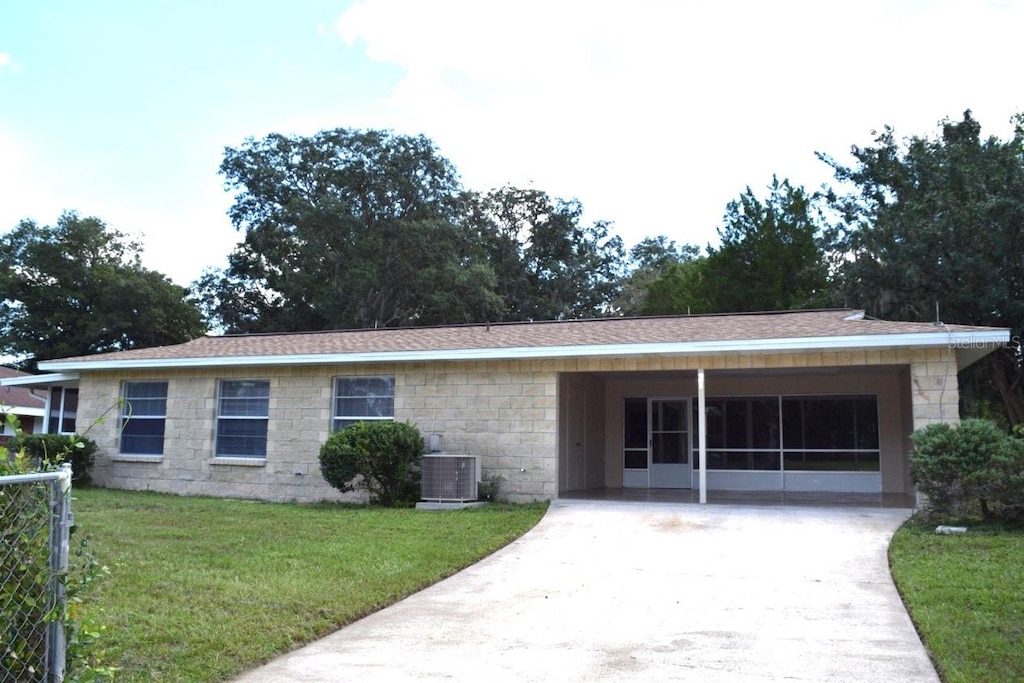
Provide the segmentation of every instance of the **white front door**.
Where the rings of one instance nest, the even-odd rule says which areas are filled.
[[[692,488],[692,467],[690,453],[689,422],[689,399],[650,399],[650,471],[650,488]]]

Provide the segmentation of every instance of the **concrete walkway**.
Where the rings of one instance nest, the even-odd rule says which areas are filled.
[[[244,682],[397,681],[698,681],[702,682],[807,681],[938,682],[938,678],[893,585],[887,568],[886,549],[890,536],[910,511],[872,508],[782,507],[556,501],[541,523],[523,538],[469,569],[242,677]]]

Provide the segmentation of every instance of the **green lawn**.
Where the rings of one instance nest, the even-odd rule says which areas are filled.
[[[546,505],[494,506],[474,510],[439,512],[361,508],[326,504],[313,506],[170,496],[150,493],[86,489],[75,491],[76,538],[87,536],[98,559],[112,571],[87,598],[86,615],[107,626],[103,641],[107,663],[120,668],[117,681],[220,681],[330,632],[477,561],[530,529],[543,515]]]
[[[935,525],[912,520],[896,532],[889,550],[890,562],[896,583],[945,683],[1004,683],[1008,681],[1024,681],[1024,531],[993,528],[974,530],[963,536],[943,536],[934,533]]]

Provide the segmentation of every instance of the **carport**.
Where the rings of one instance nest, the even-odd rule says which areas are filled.
[[[788,499],[859,496],[879,504],[906,504],[916,496],[907,465],[912,431],[934,421],[956,422],[959,418],[957,372],[992,350],[996,344],[961,332],[962,339],[942,327],[917,326],[927,332],[682,344],[679,353],[651,359],[636,358],[614,359],[593,370],[559,373],[558,475],[560,496],[637,497],[636,491],[674,490],[676,498],[707,502],[709,496],[747,492],[790,494]]]

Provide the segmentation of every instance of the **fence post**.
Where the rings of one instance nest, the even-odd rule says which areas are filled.
[[[66,586],[69,557],[69,547],[70,529],[73,524],[73,517],[71,509],[71,482],[72,472],[70,462],[61,465],[58,477],[51,485],[51,504],[52,508],[50,542],[51,594],[55,617],[47,624],[47,666],[48,680],[53,683],[61,683],[64,677],[66,654],[66,637],[65,626],[67,605]]]

